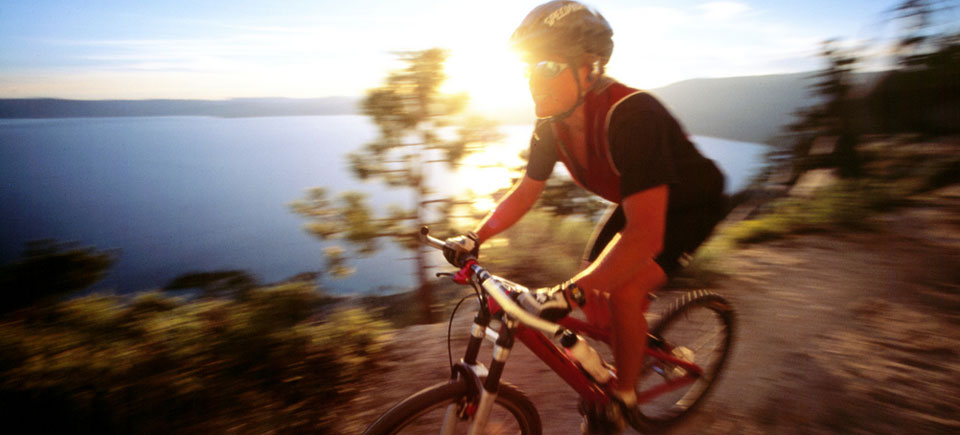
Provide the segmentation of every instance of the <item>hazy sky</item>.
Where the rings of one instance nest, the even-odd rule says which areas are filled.
[[[492,105],[505,98],[526,98],[524,79],[504,43],[528,11],[543,1],[494,0],[476,1],[443,0],[227,1],[0,0],[0,98],[47,97],[98,99],[261,97],[265,96],[306,97],[357,95],[381,82],[386,70],[396,65],[390,52],[439,46],[451,49],[449,89],[471,90],[478,105]],[[612,23],[616,47],[609,68],[610,74],[633,86],[649,89],[685,79],[807,71],[821,67],[815,55],[821,40],[837,37],[852,41],[875,38],[887,30],[881,17],[897,0],[708,1],[700,0],[598,0],[590,2]]]

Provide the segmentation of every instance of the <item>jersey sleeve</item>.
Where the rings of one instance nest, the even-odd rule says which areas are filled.
[[[631,98],[615,109],[608,128],[608,141],[613,162],[620,173],[620,192],[622,199],[638,192],[664,184],[670,185],[678,181],[674,157],[671,152],[671,142],[673,135],[668,114],[658,110],[647,109],[642,100]]]
[[[538,122],[530,141],[529,156],[528,163],[526,169],[526,175],[534,180],[543,181],[547,180],[551,174],[558,159],[556,152],[555,140],[551,126],[546,122]]]

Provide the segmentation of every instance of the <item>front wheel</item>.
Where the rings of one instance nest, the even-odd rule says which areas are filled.
[[[449,411],[453,417],[448,419],[453,426],[448,434],[466,434],[472,422],[472,415],[475,405],[468,397],[467,386],[463,380],[442,383],[426,388],[402,401],[386,412],[365,431],[364,435],[399,434],[435,434],[440,432]],[[485,427],[484,434],[513,434],[538,435],[542,432],[540,419],[535,407],[520,389],[506,383],[501,383],[494,405]]]
[[[707,393],[721,371],[731,347],[735,321],[733,309],[727,301],[719,295],[706,291],[695,291],[686,294],[673,303],[662,315],[659,322],[652,326],[650,345],[664,352],[694,363],[702,370],[702,374],[695,377],[682,368],[648,356],[637,383],[636,390],[640,396],[668,383],[693,379],[690,383],[662,394],[656,395],[640,405],[644,431],[656,431],[677,423],[693,409]]]

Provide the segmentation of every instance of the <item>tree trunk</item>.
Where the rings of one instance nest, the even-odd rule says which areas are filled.
[[[429,281],[426,275],[426,261],[423,247],[416,248],[416,265],[417,269],[416,273],[418,285],[418,299],[420,307],[420,322],[426,324],[433,323],[434,319],[432,307],[433,303],[432,292],[433,283]]]
[[[432,282],[428,280],[427,273],[427,269],[426,254],[423,246],[418,244],[415,251],[416,263],[416,276],[418,288],[417,292],[420,309],[420,323],[426,324],[433,323],[434,319],[432,307],[433,303],[432,292]],[[415,229],[419,231],[419,226],[423,224],[423,206],[425,197],[423,177],[422,169],[418,160],[415,165],[410,169],[417,174],[414,178],[416,181],[414,188],[416,193],[415,204]]]

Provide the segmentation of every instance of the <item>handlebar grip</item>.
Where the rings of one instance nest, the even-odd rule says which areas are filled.
[[[437,249],[443,249],[445,242],[429,235],[429,228],[423,225],[420,229],[420,237],[421,241],[428,245]]]
[[[556,337],[561,335],[565,329],[561,326],[543,319],[528,312],[517,304],[511,297],[507,295],[507,292],[497,280],[491,279],[491,275],[483,268],[477,264],[473,264],[471,268],[476,276],[480,278],[481,285],[486,291],[500,306],[505,312],[518,320],[522,323]]]
[[[563,334],[564,328],[556,324],[540,318],[529,313],[517,304],[508,294],[498,281],[490,279],[490,274],[478,264],[474,263],[470,266],[475,276],[480,278],[479,283],[486,291],[500,306],[503,310],[523,323],[552,335],[557,336]],[[445,245],[444,241],[433,237],[429,235],[429,229],[425,226],[420,227],[420,240],[426,244],[437,249],[443,249]]]

